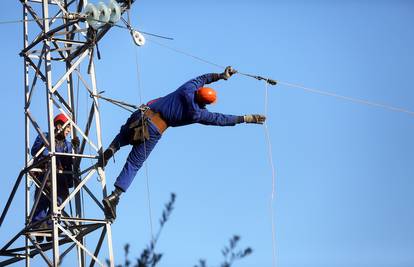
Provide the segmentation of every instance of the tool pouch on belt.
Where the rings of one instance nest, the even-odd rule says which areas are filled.
[[[133,122],[129,125],[129,144],[134,145],[136,145],[144,142],[144,141],[149,139],[148,123],[145,117],[143,119],[139,119]]]

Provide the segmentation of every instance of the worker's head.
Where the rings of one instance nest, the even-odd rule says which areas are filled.
[[[56,116],[55,115],[54,122],[55,130],[58,134],[57,133],[57,137],[66,138],[69,133],[70,133],[71,129],[69,124],[66,125],[64,129],[62,129],[64,125],[68,120],[68,119],[65,114],[61,113]]]
[[[211,88],[207,87],[200,87],[196,92],[196,100],[198,104],[203,105],[211,104],[217,101],[217,95],[215,90]]]

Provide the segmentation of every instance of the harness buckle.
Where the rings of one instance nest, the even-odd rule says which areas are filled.
[[[144,104],[141,105],[141,107],[140,105],[138,109],[142,112],[145,113],[146,111],[150,109],[150,107]]]

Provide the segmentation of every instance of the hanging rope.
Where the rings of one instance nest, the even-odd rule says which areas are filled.
[[[153,224],[152,215],[151,194],[149,182],[149,172],[148,163],[145,159],[144,163],[146,182],[147,198],[148,212],[150,228],[150,231],[152,243],[154,242],[154,237]],[[143,91],[140,80],[140,72],[138,60],[138,53],[136,45],[135,47],[135,59],[136,65],[137,83],[139,95],[139,102],[142,103],[142,99]],[[144,148],[144,158],[147,159],[146,141],[145,137],[143,142]],[[141,121],[145,120],[144,119],[144,114],[145,113],[141,112]],[[145,135],[144,131],[144,127],[142,127],[142,133],[143,137]]]
[[[276,265],[276,244],[275,231],[274,206],[275,194],[276,174],[274,164],[273,162],[271,138],[270,137],[270,132],[267,125],[267,119],[264,123],[264,128],[265,134],[268,150],[268,157],[271,168],[272,182],[271,194],[270,201],[270,215],[271,219],[272,241],[272,266],[275,267]],[[265,87],[264,110],[264,114],[268,119],[268,82],[264,81]]]
[[[264,123],[264,125],[265,133],[268,146],[269,164],[270,162],[272,173],[272,185],[271,198],[274,199],[275,195],[275,170],[273,162],[272,153],[272,148],[270,136],[266,120]],[[264,105],[265,117],[268,117],[268,85],[265,81],[265,101]]]
[[[150,230],[151,244],[154,244],[154,236],[153,225],[152,214],[151,195],[149,181],[149,171],[147,159],[146,140],[144,137],[143,141],[144,151],[144,157],[145,159],[144,164],[146,181],[147,199],[148,211]],[[139,103],[142,103],[142,99],[143,91],[140,80],[140,72],[138,58],[138,51],[136,45],[134,50],[135,54],[136,72],[138,92],[139,94],[138,99],[139,97]],[[127,17],[127,21],[121,17],[121,18],[126,25],[128,30],[132,33],[134,31],[131,25],[131,21],[129,9],[128,8]],[[144,122],[144,113],[145,112],[141,111],[141,121]],[[142,135],[145,135],[144,131],[146,130],[142,126]],[[159,37],[164,38],[166,37],[156,36]],[[131,4],[129,1],[129,5]]]

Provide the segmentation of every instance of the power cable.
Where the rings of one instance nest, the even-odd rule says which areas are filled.
[[[308,87],[301,85],[283,81],[275,80],[257,75],[253,75],[245,72],[238,71],[238,73],[244,76],[253,78],[259,80],[263,80],[272,85],[276,85],[278,83],[286,86],[291,87],[302,89],[308,92],[314,93],[327,96],[333,97],[352,102],[365,105],[370,106],[386,109],[396,112],[405,113],[409,115],[414,116],[414,111],[409,110],[389,105],[378,103],[372,101],[351,97],[338,94]],[[226,67],[189,53],[185,51],[174,48],[164,44],[158,42],[152,39],[147,39],[151,42],[163,47],[205,63],[216,67],[224,69]],[[129,13],[128,15],[128,21],[121,17],[122,21],[127,25],[125,26],[119,25],[115,23],[110,22],[106,22],[94,19],[91,19],[99,22],[106,23],[110,25],[131,31],[132,29],[130,22]],[[47,20],[59,18],[66,18],[64,17],[55,17],[53,18],[45,18],[21,20],[0,21],[0,24],[8,24],[26,22],[32,22],[42,20]],[[139,31],[140,33],[159,38],[170,40],[174,40],[173,38],[147,32]]]
[[[161,43],[149,38],[148,41],[152,42],[158,45],[173,51],[187,56],[202,62],[207,64],[210,65],[223,69],[226,67],[207,60],[203,58],[199,57],[184,51]]]
[[[316,89],[304,86],[297,84],[281,81],[278,81],[279,84],[284,85],[289,87],[301,89],[307,92],[333,97],[344,100],[364,105],[376,107],[385,109],[396,112],[403,113],[413,116],[414,116],[414,111],[411,111],[406,109],[393,106],[374,102],[372,101],[356,98],[342,95],[326,91]]]
[[[396,112],[403,113],[414,116],[414,111],[385,104],[378,103],[373,101],[356,98],[342,95],[330,92],[312,88],[301,85],[283,81],[267,78],[257,75],[250,74],[245,72],[237,71],[237,73],[241,75],[259,80],[264,80],[267,84],[274,85],[279,84],[295,88],[299,88],[308,92],[314,93],[327,96],[333,97],[344,100],[368,106],[381,108]],[[148,39],[149,41],[154,43],[158,45],[173,51],[187,56],[204,63],[210,65],[223,69],[225,68],[225,66],[217,64],[200,57],[194,55],[183,50],[177,49],[161,43],[156,41],[152,39]]]

